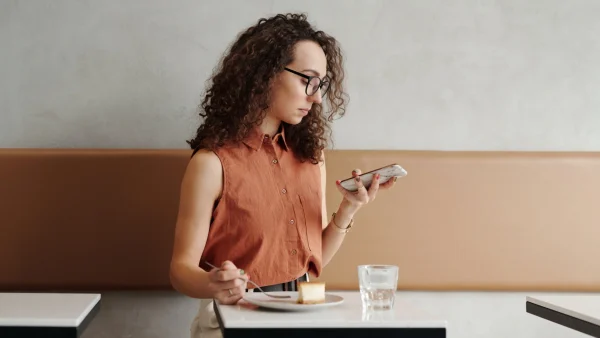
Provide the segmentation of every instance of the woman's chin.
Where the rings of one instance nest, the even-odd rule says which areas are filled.
[[[294,116],[289,118],[283,121],[286,123],[292,125],[296,125],[300,123],[303,119],[304,117],[299,115],[298,116]]]

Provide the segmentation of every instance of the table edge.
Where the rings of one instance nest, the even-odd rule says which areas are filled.
[[[569,316],[575,318],[588,322],[595,325],[600,326],[600,318],[596,318],[576,311],[565,308],[559,305],[554,304],[532,296],[527,296],[526,301],[537,305]]]
[[[100,311],[101,305],[101,300],[99,296],[93,306],[88,312],[84,318],[81,322],[81,323],[76,326],[78,334],[78,335],[82,335],[85,330],[89,327],[90,323],[94,320],[96,316]]]
[[[363,329],[376,328],[399,329],[441,329],[448,330],[448,320],[442,319],[433,319],[431,320],[406,320],[401,322],[410,323],[415,323],[415,325],[395,326],[381,325],[381,323],[373,322],[373,325],[367,325],[363,326],[355,325],[349,325],[346,323],[339,322],[339,325],[320,326],[302,327],[291,327],[288,329],[335,329],[342,328]],[[217,321],[223,334],[226,329],[231,330],[250,329],[261,329],[259,326],[244,326],[226,327],[226,321],[224,317],[222,317],[220,309],[221,306],[234,306],[232,305],[224,305],[220,304],[215,300],[213,298],[213,307]],[[280,329],[285,327],[272,326],[274,327],[265,327],[264,329]],[[427,324],[420,327],[419,323]]]
[[[101,302],[98,300],[88,312],[81,323],[77,325],[49,325],[45,324],[39,325],[0,325],[0,335],[7,334],[11,337],[18,335],[19,337],[23,336],[27,337],[34,336],[40,336],[41,334],[59,337],[70,336],[80,337],[85,332],[89,325],[94,319],[100,310]]]
[[[83,321],[85,321],[90,314],[92,310],[93,310],[97,307],[101,300],[101,295],[99,294],[92,294],[90,295],[94,295],[94,299],[92,301],[84,310],[77,319],[75,323],[75,326],[79,326],[81,325]]]
[[[557,311],[548,307],[534,303],[528,300],[526,302],[526,312],[538,317],[582,333],[595,337],[600,337],[600,325],[582,319],[563,312]]]
[[[42,322],[32,323],[35,321],[28,321],[6,322],[0,320],[0,327],[45,327],[68,328],[77,328],[98,305],[101,301],[101,294],[86,294],[92,296],[93,296],[89,304],[85,307],[77,318],[66,318],[53,320],[54,322],[46,321],[48,322]]]

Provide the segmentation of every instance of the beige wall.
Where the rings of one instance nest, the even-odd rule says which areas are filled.
[[[366,206],[357,216],[355,229],[347,236],[343,246],[321,276],[330,289],[358,289],[356,266],[362,264],[397,264],[400,268],[399,287],[420,290],[531,290],[600,291],[600,269],[591,269],[600,255],[597,202],[600,198],[600,153],[352,151],[327,151],[327,198],[330,214],[341,199],[334,180],[345,177],[354,165],[380,167],[390,163],[402,163],[408,172],[392,191],[382,191],[375,202]],[[12,177],[2,186],[0,222],[5,225],[5,235],[0,238],[0,287],[62,288],[71,289],[127,289],[170,288],[168,272],[181,178],[190,154],[188,150],[0,150],[0,177]],[[569,179],[557,179],[565,173],[569,173]],[[31,247],[24,251],[22,243],[29,243]],[[54,239],[44,241],[44,234]]]

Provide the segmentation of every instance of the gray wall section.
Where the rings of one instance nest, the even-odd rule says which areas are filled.
[[[436,0],[354,1],[342,0],[320,1],[187,1],[135,0],[121,1],[57,0],[46,2],[13,0],[0,3],[0,147],[102,147],[125,148],[183,148],[198,125],[197,108],[206,80],[223,51],[239,31],[264,16],[287,11],[306,11],[314,24],[339,38],[347,57],[348,87],[351,97],[347,116],[335,123],[335,147],[341,149],[544,150],[600,150],[600,65],[600,2],[595,0],[556,0],[450,1]]]

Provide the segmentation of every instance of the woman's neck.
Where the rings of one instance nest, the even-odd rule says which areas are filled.
[[[262,134],[266,134],[272,137],[278,132],[281,126],[281,121],[278,120],[268,116],[266,116],[262,122],[259,128],[260,128]]]

